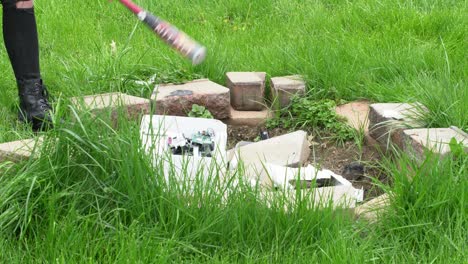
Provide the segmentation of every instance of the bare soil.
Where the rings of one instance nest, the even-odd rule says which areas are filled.
[[[380,195],[384,192],[376,183],[387,185],[391,184],[389,178],[378,165],[383,155],[375,147],[365,142],[361,148],[354,142],[347,142],[342,145],[333,142],[326,138],[315,135],[308,130],[308,135],[314,135],[311,141],[311,153],[309,159],[310,164],[324,169],[328,169],[350,180],[355,188],[364,188],[364,198],[367,199]],[[287,130],[278,128],[269,130],[264,127],[234,126],[228,126],[228,148],[233,148],[239,141],[254,141],[259,140],[259,136],[262,131],[267,131],[270,137],[282,135],[291,132]],[[365,171],[364,175],[358,178],[350,177],[343,172],[344,167],[354,162],[358,162],[364,165]]]

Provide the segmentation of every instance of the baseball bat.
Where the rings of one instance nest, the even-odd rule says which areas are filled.
[[[152,30],[165,42],[170,46],[179,52],[185,57],[189,59],[195,65],[202,63],[206,56],[206,48],[192,39],[186,34],[166,21],[143,9],[130,0],[118,0],[132,12],[144,23]]]

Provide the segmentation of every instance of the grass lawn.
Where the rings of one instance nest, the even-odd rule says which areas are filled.
[[[137,123],[129,123],[114,130],[84,114],[76,125],[66,125],[45,135],[47,144],[38,159],[16,165],[0,164],[0,262],[114,263],[163,262],[330,263],[379,262],[402,263],[465,263],[468,258],[468,158],[464,155],[433,163],[431,157],[421,166],[416,166],[404,155],[382,164],[393,180],[390,209],[378,223],[372,224],[356,220],[345,210],[305,208],[302,199],[291,205],[295,210],[284,210],[285,201],[278,196],[269,207],[256,198],[257,190],[235,190],[228,200],[212,186],[198,186],[192,195],[164,183],[160,170],[155,173],[150,161],[140,154]],[[383,0],[379,1],[292,0],[218,1],[183,0],[135,1],[176,25],[207,46],[208,58],[201,66],[193,67],[160,41],[119,4],[106,1],[38,0],[36,6],[41,48],[41,65],[45,82],[56,99],[113,91],[148,97],[153,87],[138,86],[132,80],[146,80],[155,73],[157,81],[174,82],[204,77],[223,84],[226,71],[265,71],[271,76],[301,74],[306,77],[311,98],[339,100],[366,98],[376,102],[422,102],[431,112],[426,118],[432,127],[456,126],[468,131],[467,49],[468,10],[466,1]],[[0,48],[0,142],[32,137],[30,130],[16,123],[17,91],[5,50]],[[406,176],[410,173],[416,175],[411,183]],[[116,50],[112,51],[111,42],[116,42]],[[60,103],[59,110],[67,107]]]

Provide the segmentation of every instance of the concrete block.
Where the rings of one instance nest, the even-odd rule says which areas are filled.
[[[271,84],[273,96],[275,96],[279,102],[281,108],[285,107],[289,105],[291,100],[291,97],[295,95],[301,95],[305,94],[306,85],[305,81],[301,77],[297,75],[291,76],[277,77],[271,78]]]
[[[238,111],[233,108],[231,108],[231,113],[230,118],[226,119],[223,120],[223,122],[229,125],[240,126],[245,125],[254,127],[264,125],[267,119],[271,117],[271,113],[270,111],[266,109],[261,111]]]
[[[1,143],[0,146],[0,163],[7,161],[16,162],[29,159],[33,153],[39,149],[42,143],[42,138],[38,138],[36,139],[28,139],[11,142]]]
[[[400,133],[402,129],[413,128],[420,128],[425,126],[425,124],[417,119],[427,111],[425,107],[417,103],[413,104],[403,103],[379,103],[370,105],[369,116],[369,135],[384,145],[390,143],[391,137],[395,134]]]
[[[98,115],[105,114],[111,112],[112,121],[116,121],[120,110],[123,110],[127,117],[127,118],[137,120],[142,115],[151,113],[151,103],[149,99],[132,96],[122,93],[117,92],[115,93],[109,93],[92,95],[81,97],[75,97],[71,99],[72,104],[79,109],[91,111],[93,114]]]
[[[243,163],[245,170],[246,176],[251,179],[258,180],[263,186],[272,187],[273,183],[265,169],[265,164],[268,163],[282,166],[299,167],[306,163],[307,163],[310,153],[307,137],[307,133],[303,131],[297,131],[295,132],[254,143],[244,146],[238,148],[231,163],[231,167],[236,167],[239,161]]]
[[[265,108],[264,101],[265,81],[265,77],[261,78],[262,76],[266,76],[266,74],[261,74],[253,72],[228,72],[226,75],[226,82],[227,86],[230,90],[231,102],[232,107],[237,110],[244,111],[259,111]]]
[[[450,148],[449,144],[452,138],[456,139],[458,143],[462,143],[464,145],[465,151],[468,151],[468,138],[463,131],[452,128],[425,128],[421,129],[415,129],[403,130],[401,133],[402,143],[398,142],[397,144],[403,145],[404,150],[414,155],[420,161],[424,160],[424,153],[429,150],[443,157],[450,152]]]
[[[150,100],[155,101],[157,114],[163,115],[163,114],[175,116],[186,116],[191,109],[193,104],[197,104],[206,107],[216,119],[225,119],[230,117],[230,93],[229,89],[213,82],[207,79],[201,79],[178,85],[170,84],[164,84],[156,86]]]

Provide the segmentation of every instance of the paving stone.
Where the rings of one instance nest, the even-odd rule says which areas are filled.
[[[118,111],[124,110],[128,118],[132,119],[136,119],[140,116],[145,114],[149,114],[151,110],[151,101],[148,99],[132,96],[122,93],[109,93],[92,95],[81,97],[75,97],[71,99],[72,104],[81,109],[85,109],[90,111],[97,115],[102,114],[108,113],[108,111],[111,111],[112,120],[117,120],[117,117],[120,112]]]
[[[336,107],[336,112],[340,117],[345,118],[348,125],[359,131],[363,130],[366,133],[368,133],[368,125],[369,121],[368,116],[370,103],[367,101],[357,101],[341,105]]]
[[[253,143],[255,142],[247,141],[240,141],[236,144],[235,148],[236,148],[242,147]]]
[[[354,212],[356,217],[359,218],[366,219],[367,221],[374,222],[377,220],[379,214],[383,212],[384,209],[388,207],[389,201],[389,196],[388,194],[384,194],[382,195],[372,199],[361,205],[355,208]]]
[[[243,164],[245,169],[246,176],[251,179],[259,180],[262,185],[269,187],[273,186],[272,182],[265,170],[265,164],[267,163],[284,166],[297,167],[306,163],[310,154],[310,150],[308,145],[307,134],[305,131],[297,131],[295,132],[254,143],[244,146],[238,148],[231,163],[231,167],[236,167],[240,160]]]
[[[271,82],[272,92],[279,102],[281,108],[285,107],[289,105],[292,96],[298,94],[305,94],[305,90],[306,86],[305,82],[301,77],[297,75],[291,76],[277,77],[271,78]]]
[[[266,82],[266,72],[254,72],[262,81],[263,79],[264,86]]]
[[[0,163],[7,161],[18,162],[24,160],[26,160],[30,158],[34,150],[41,146],[42,138],[37,139],[28,139],[10,142],[2,143],[0,145]]]
[[[418,117],[428,110],[420,104],[396,103],[379,103],[370,105],[369,116],[369,135],[383,144],[388,144],[392,136],[400,133],[402,129],[411,128],[419,128],[424,127],[424,123],[418,120]]]
[[[381,150],[385,145],[380,143],[372,137],[369,133],[369,109],[370,103],[367,101],[356,101],[341,105],[336,107],[336,113],[341,117],[345,119],[348,125],[359,131],[363,130],[364,134],[364,138],[366,145],[375,147],[377,150]]]
[[[204,106],[209,110],[216,119],[225,119],[230,117],[230,94],[229,89],[207,79],[201,79],[178,85],[171,84],[157,85],[155,88],[151,98],[156,104],[156,112],[159,114],[163,114],[177,116],[186,116],[191,109],[193,104]]]
[[[463,131],[452,128],[425,128],[421,129],[413,129],[403,130],[401,133],[402,142],[397,142],[398,145],[402,145],[405,151],[415,155],[418,160],[422,161],[425,157],[424,153],[428,150],[443,156],[450,152],[450,148],[449,144],[452,138],[455,138],[460,144],[460,142],[464,145],[465,151],[468,151],[468,138]]]
[[[455,126],[450,126],[450,130],[451,129],[458,133],[466,138],[468,138],[468,133],[467,133],[461,129]]]
[[[381,149],[380,148],[380,143],[371,136],[368,134],[366,134],[364,138],[366,145],[374,147],[377,150]]]
[[[259,73],[251,72],[228,72],[226,75],[226,82],[227,86],[230,90],[231,102],[232,107],[237,110],[246,111],[259,111],[265,108],[264,101],[265,81],[265,77],[261,78],[261,76],[266,76],[266,74],[263,75]]]
[[[266,109],[261,111],[238,111],[232,108],[231,109],[231,113],[230,118],[226,119],[223,120],[223,122],[229,125],[239,126],[243,125],[255,127],[258,126],[265,124],[266,120],[271,117],[271,113],[270,111]]]

